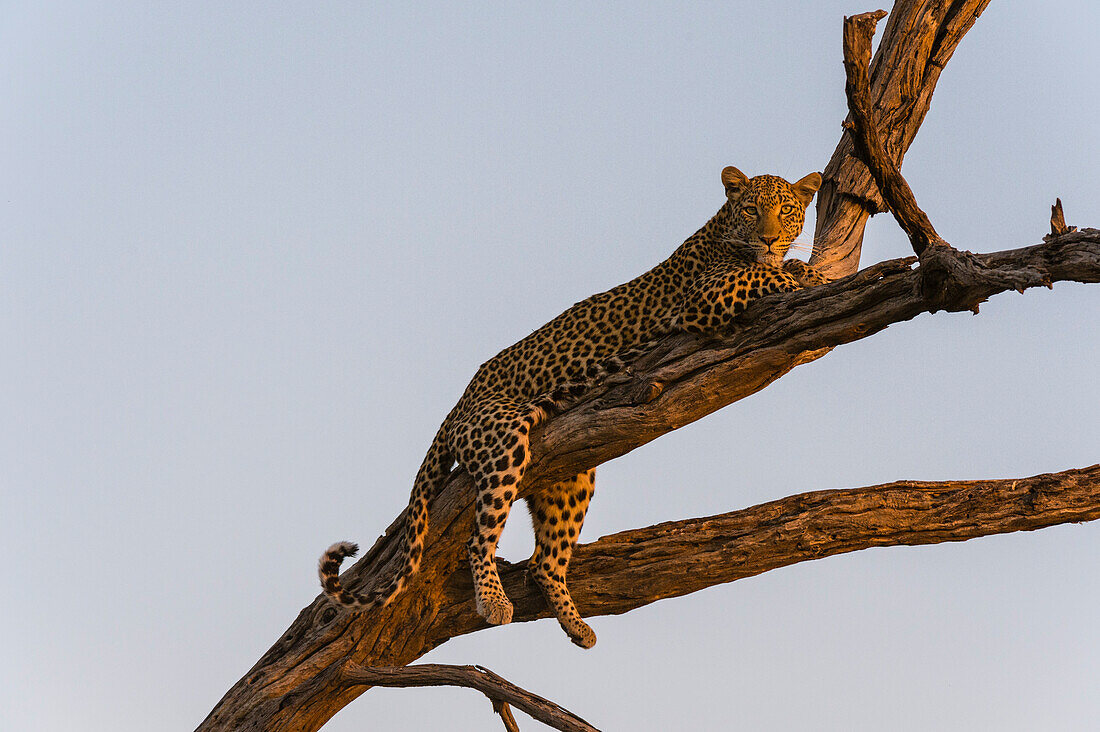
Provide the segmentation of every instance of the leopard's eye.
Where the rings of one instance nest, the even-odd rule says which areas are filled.
[[[758,211],[756,207],[752,205],[748,205],[742,208],[742,212],[745,216],[754,217],[757,215]]]
[[[786,204],[781,207],[781,214],[785,214],[784,215],[792,213],[794,210],[794,206],[791,204]]]

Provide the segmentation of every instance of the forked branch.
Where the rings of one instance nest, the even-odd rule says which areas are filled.
[[[900,166],[928,111],[940,76],[958,45],[988,4],[990,0],[898,0],[892,7],[876,52],[870,63],[868,89],[871,106],[883,148],[894,165]],[[855,154],[852,135],[844,133],[824,171],[824,183],[818,195],[816,228],[811,263],[836,278],[852,274],[859,267],[864,227],[869,216],[886,210],[886,205],[865,165]]]
[[[349,666],[342,671],[346,683],[357,685],[392,687],[456,686],[474,689],[486,695],[493,704],[494,709],[502,718],[507,729],[519,729],[509,710],[510,705],[522,710],[533,718],[563,732],[599,732],[579,717],[556,704],[523,689],[481,666],[459,666],[435,664],[421,664],[412,666],[390,667]]]
[[[899,168],[887,154],[878,132],[870,100],[868,70],[871,57],[871,43],[877,22],[887,15],[883,10],[845,17],[843,35],[844,63],[846,74],[845,90],[851,117],[844,126],[852,132],[856,153],[867,166],[883,198],[899,224],[909,237],[915,252],[919,257],[932,244],[945,244],[922,209],[917,204],[911,189],[901,174]]]

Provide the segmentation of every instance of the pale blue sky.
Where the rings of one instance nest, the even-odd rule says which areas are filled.
[[[413,475],[435,429],[479,363],[581,298],[635,276],[665,257],[721,205],[721,167],[798,177],[824,166],[837,141],[844,112],[840,18],[875,7],[842,2],[417,5],[31,2],[0,5],[0,338],[8,346],[0,363],[0,580],[4,589],[0,698],[5,730],[191,730],[316,595],[315,558],[334,539],[372,542],[405,504]],[[423,660],[483,664],[610,730],[755,728],[772,730],[1091,729],[1100,715],[1099,526],[1084,524],[951,545],[867,551],[785,569],[592,623],[601,640],[591,652],[574,648],[551,620],[485,631],[447,644]],[[898,480],[1021,476],[1096,463],[1100,441],[1100,288],[1060,284],[1052,291],[997,296],[980,314],[922,316],[800,368],[762,393],[603,467],[584,538],[674,518],[719,513],[795,492]],[[903,170],[939,231],[958,246],[979,252],[1037,243],[1058,195],[1072,224],[1100,226],[1100,85],[1096,3],[993,2],[951,61]],[[373,690],[338,715],[325,729],[499,729],[488,703],[473,691]],[[908,245],[888,216],[869,226],[863,264],[906,254]],[[518,561],[531,549],[522,509],[506,532],[501,554]]]

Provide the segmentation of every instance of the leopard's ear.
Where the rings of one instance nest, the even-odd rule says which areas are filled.
[[[819,189],[822,183],[822,178],[821,174],[814,172],[801,179],[791,186],[797,196],[808,206],[812,200],[814,195]]]
[[[749,180],[747,176],[739,170],[732,166],[727,166],[722,172],[721,178],[729,200],[738,200],[747,186]]]

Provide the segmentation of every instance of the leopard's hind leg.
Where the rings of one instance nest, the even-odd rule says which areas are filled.
[[[499,539],[530,458],[528,448],[530,430],[542,417],[541,409],[507,403],[488,404],[454,426],[451,432],[452,451],[474,480],[477,493],[475,504],[475,530],[468,545],[478,613],[491,624],[505,624],[512,620],[513,608],[504,591],[496,568],[495,555]]]
[[[535,532],[536,544],[534,553],[529,564],[530,571],[555,613],[561,626],[575,644],[584,648],[591,648],[596,642],[596,634],[582,619],[574,604],[566,584],[566,575],[570,559],[581,530],[589,502],[593,494],[595,471],[590,470],[564,481],[559,482],[526,498]]]

